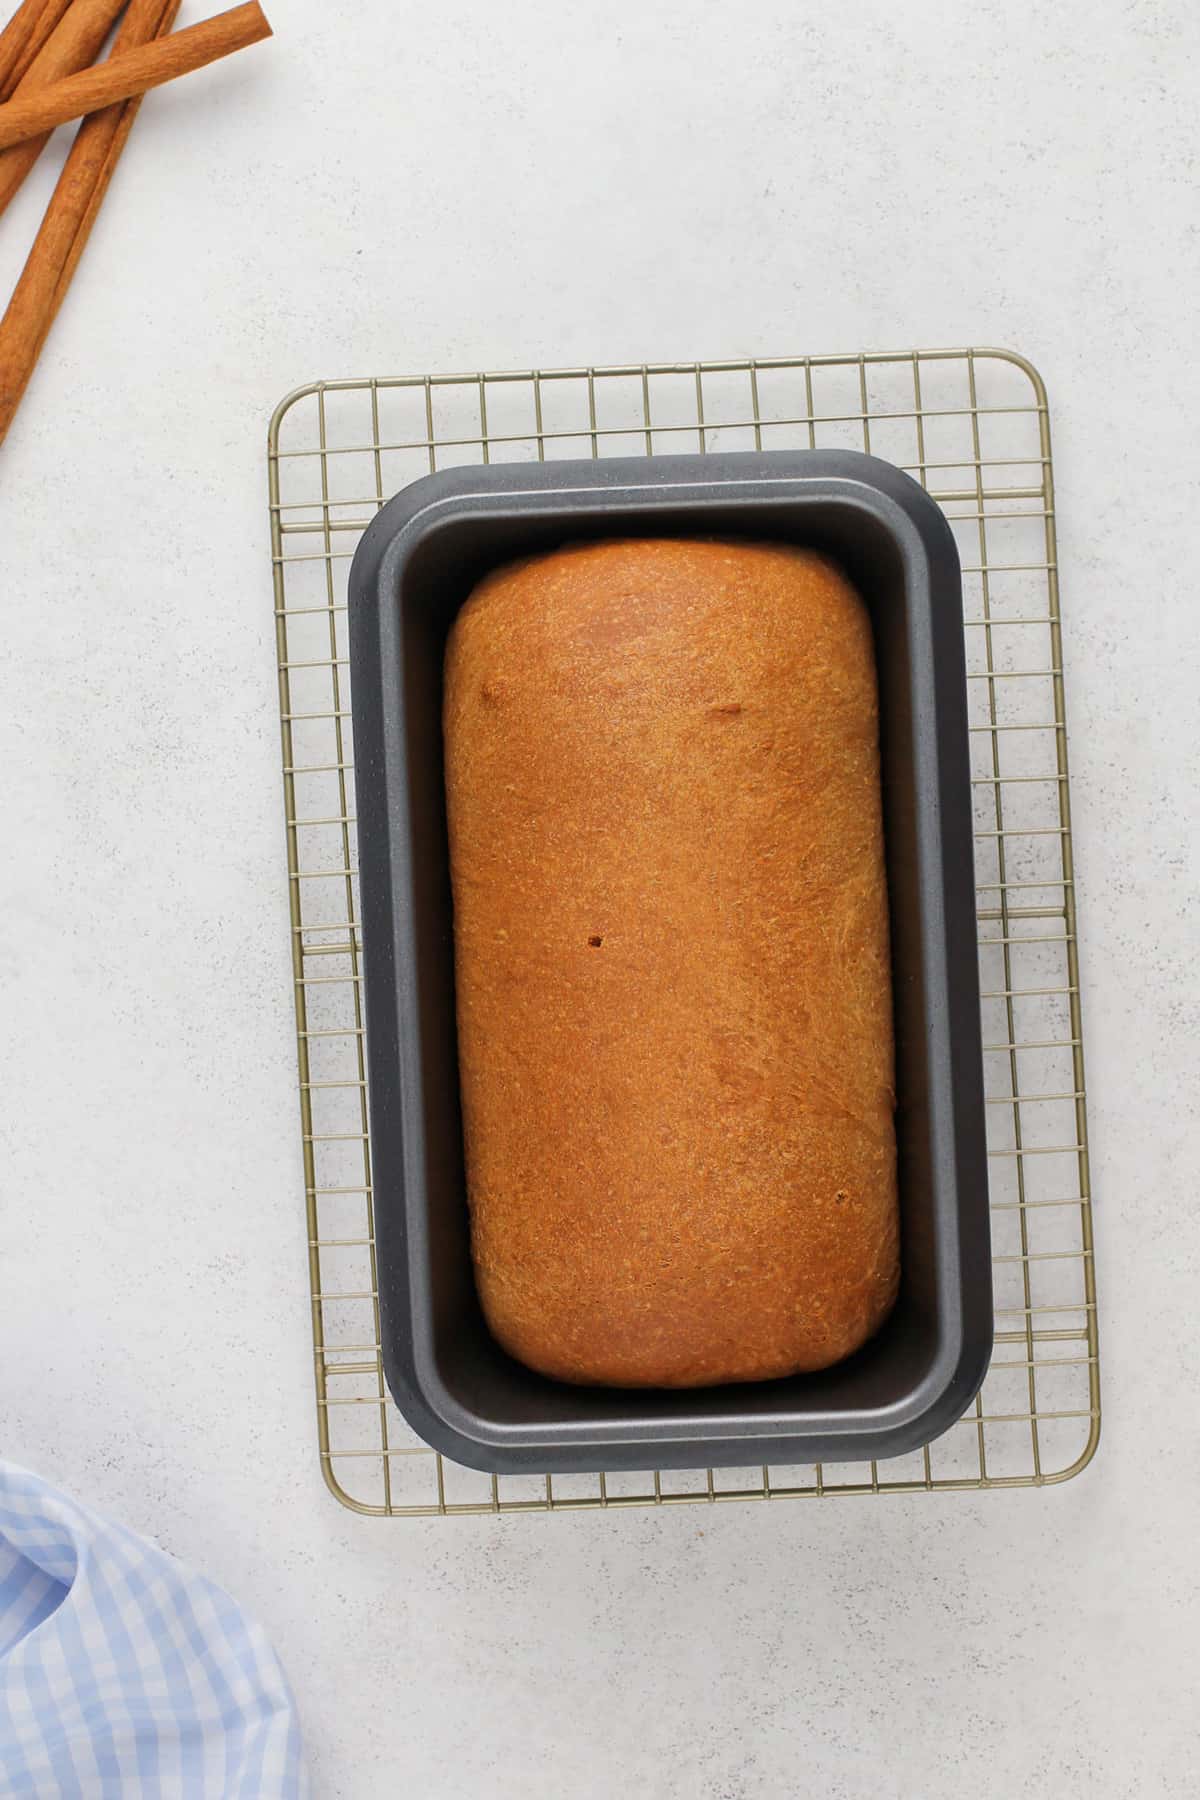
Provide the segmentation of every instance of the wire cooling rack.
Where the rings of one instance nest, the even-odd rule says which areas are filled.
[[[288,865],[319,1451],[324,1478],[337,1498],[360,1512],[389,1515],[454,1514],[1041,1485],[1066,1480],[1088,1464],[1098,1442],[1100,1415],[1096,1314],[1049,423],[1044,384],[1026,360],[1007,351],[964,349],[320,382],[282,401],[269,428],[269,483]],[[996,1317],[995,1353],[982,1393],[965,1419],[921,1452],[881,1463],[586,1476],[489,1476],[455,1466],[420,1442],[389,1401],[382,1370],[372,1209],[346,630],[346,574],[359,537],[383,501],[420,474],[456,463],[804,446],[864,448],[910,471],[943,507],[957,538],[963,566]]]

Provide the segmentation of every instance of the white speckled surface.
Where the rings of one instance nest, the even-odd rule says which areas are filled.
[[[933,5],[612,7],[276,0],[276,42],[148,100],[78,278],[0,461],[2,843],[0,933],[4,1447],[209,1570],[263,1617],[285,1656],[303,1708],[319,1795],[541,1800],[638,1792],[662,1800],[1162,1796],[1197,1790],[1199,1379],[1198,1087],[1195,574],[1200,17],[1188,0]],[[266,418],[283,391],[314,375],[967,342],[1014,344],[1049,381],[1055,430],[1105,1370],[1105,1441],[1089,1473],[1056,1491],[504,1520],[366,1522],[334,1506],[315,1465],[262,461]],[[47,190],[48,161],[3,222],[0,283],[10,283]]]

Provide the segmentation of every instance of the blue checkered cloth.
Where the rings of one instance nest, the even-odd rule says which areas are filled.
[[[0,1794],[7,1800],[85,1800],[135,1796],[142,1800],[297,1797],[308,1793],[295,1706],[284,1674],[265,1636],[219,1588],[127,1529],[100,1516],[24,1470],[0,1460]]]

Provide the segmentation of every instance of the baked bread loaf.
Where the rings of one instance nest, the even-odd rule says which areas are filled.
[[[491,1332],[514,1357],[546,1375],[575,1383],[677,1387],[747,1381],[824,1368],[852,1352],[880,1327],[897,1294],[898,1243],[891,992],[872,633],[863,603],[838,569],[820,554],[774,544],[636,539],[573,546],[497,569],[472,592],[447,647],[444,720],[462,1098],[475,1277]]]

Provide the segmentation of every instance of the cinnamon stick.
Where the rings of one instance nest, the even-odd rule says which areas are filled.
[[[38,90],[92,64],[125,0],[74,0],[28,67],[18,86],[16,97],[7,105],[22,105]],[[39,134],[0,153],[0,214],[20,187],[51,134],[48,127]]]
[[[0,83],[5,80],[23,50],[29,35],[41,14],[45,9],[44,0],[23,0],[0,34]]]
[[[0,151],[21,144],[67,120],[143,93],[270,36],[272,31],[257,0],[245,4],[108,60],[94,68],[86,68],[27,95],[23,92],[0,108]]]
[[[70,4],[72,0],[24,0],[0,35],[0,102],[8,100]]]
[[[23,0],[0,34],[0,94],[3,94],[13,70],[22,56],[32,31],[47,8],[44,0]]]
[[[8,429],[69,284],[140,104],[138,97],[90,115],[79,128],[26,264],[0,325],[0,442]],[[171,30],[181,0],[131,0],[111,54],[117,56]]]

